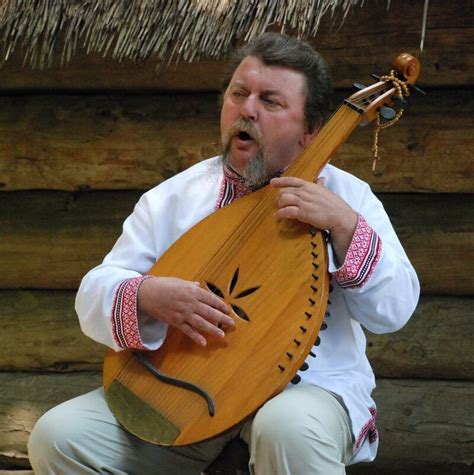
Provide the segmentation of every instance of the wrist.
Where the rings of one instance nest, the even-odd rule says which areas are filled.
[[[349,238],[351,240],[357,226],[359,218],[359,214],[350,207],[345,213],[338,215],[338,218],[335,224],[332,228],[328,230],[332,237],[336,236],[345,239]]]
[[[156,293],[157,288],[156,285],[159,278],[152,276],[147,276],[147,278],[142,281],[137,294],[137,311],[138,317],[148,317],[152,315],[152,310],[149,306],[149,304],[152,300],[150,297],[152,293]]]
[[[330,235],[333,248],[336,258],[339,263],[343,263],[357,227],[359,216],[354,210],[350,209],[350,212],[344,214],[343,218],[338,225],[329,230]]]

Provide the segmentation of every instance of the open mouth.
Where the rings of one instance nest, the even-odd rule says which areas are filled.
[[[245,141],[253,140],[251,136],[246,132],[244,131],[240,131],[237,136],[240,140]]]

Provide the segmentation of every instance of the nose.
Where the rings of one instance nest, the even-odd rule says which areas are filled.
[[[256,96],[252,94],[246,97],[241,106],[240,112],[243,118],[253,121],[256,121],[258,118],[258,104]]]

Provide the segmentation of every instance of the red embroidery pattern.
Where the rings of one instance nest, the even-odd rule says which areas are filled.
[[[251,190],[246,186],[243,178],[239,175],[225,166],[223,167],[224,175],[220,185],[220,189],[218,198],[214,208],[216,210],[229,204],[233,201],[250,193]]]
[[[363,442],[368,435],[369,443],[374,443],[378,437],[378,431],[376,427],[376,423],[377,413],[376,409],[374,407],[370,407],[369,410],[371,414],[371,418],[363,425],[360,431],[356,441],[355,448],[357,450]]]
[[[340,269],[333,274],[340,287],[345,288],[351,288],[362,287],[368,280],[372,274],[376,265],[380,258],[382,243],[379,237],[360,214],[357,225],[344,262]]]
[[[146,349],[142,341],[139,333],[137,311],[137,297],[140,284],[152,276],[146,275],[126,280],[121,283],[117,289],[112,310],[112,323],[114,339],[121,348],[128,348],[141,350]]]

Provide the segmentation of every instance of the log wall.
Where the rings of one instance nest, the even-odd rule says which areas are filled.
[[[16,53],[0,70],[0,291],[2,331],[0,335],[0,470],[19,471],[29,469],[25,444],[36,419],[51,406],[99,385],[103,348],[81,334],[74,311],[74,295],[82,275],[101,260],[120,233],[122,223],[143,191],[204,158],[218,153],[218,88],[225,61],[205,61],[162,68],[157,75],[153,59],[141,64],[118,63],[81,54],[65,67],[56,66],[43,72],[24,69]],[[415,315],[403,330],[391,335],[368,335],[368,351],[378,382],[375,397],[379,407],[380,451],[376,463],[351,469],[351,473],[472,473],[474,429],[472,399],[474,394],[473,311],[474,178],[472,129],[474,106],[470,90],[474,83],[471,49],[474,38],[472,1],[430,2],[420,85],[428,90],[428,96],[414,95],[401,122],[380,134],[381,159],[375,176],[370,172],[372,126],[356,131],[332,162],[370,182],[388,212],[422,283],[422,296]],[[314,43],[328,60],[335,76],[336,104],[349,95],[351,81],[370,83],[369,73],[387,72],[387,65],[401,51],[416,52],[420,39],[423,2],[402,1],[392,2],[388,15],[383,2],[353,11],[340,30],[327,19]]]

